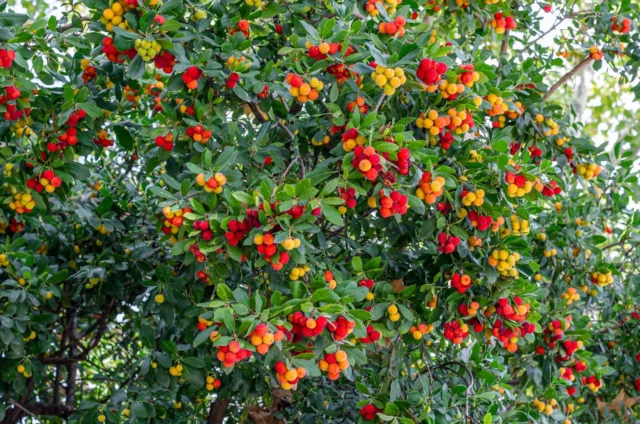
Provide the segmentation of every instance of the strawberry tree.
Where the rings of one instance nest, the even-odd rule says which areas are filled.
[[[0,221],[0,422],[144,423],[301,422],[478,423],[635,422],[640,406],[640,274],[637,157],[639,146],[634,121],[612,98],[631,103],[639,91],[638,4],[629,1],[524,3],[505,0],[381,0],[330,2],[290,1],[84,0],[60,3],[45,13],[40,3],[15,6],[0,1],[0,162],[2,183]],[[584,113],[586,74],[602,80],[618,77],[610,92],[595,91],[618,115],[595,106],[589,118]],[[597,133],[608,127],[607,141]]]

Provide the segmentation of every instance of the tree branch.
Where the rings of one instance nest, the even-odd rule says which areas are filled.
[[[580,62],[570,71],[563,76],[553,85],[551,87],[545,95],[542,100],[545,101],[559,88],[565,83],[572,77],[583,70],[587,66],[592,63],[593,60],[589,55]]]
[[[509,45],[509,36],[510,30],[506,30],[503,36],[502,42],[500,50],[500,56],[504,56],[507,52]]]
[[[210,407],[209,414],[207,418],[207,424],[220,424],[222,423],[231,400],[232,399],[227,399],[217,398],[216,400],[211,402]]]

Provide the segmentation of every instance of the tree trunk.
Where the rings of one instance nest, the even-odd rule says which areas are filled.
[[[230,403],[231,399],[224,399],[218,398],[211,403],[209,414],[207,418],[207,424],[222,424],[228,407]]]

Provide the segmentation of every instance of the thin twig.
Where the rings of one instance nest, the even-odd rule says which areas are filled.
[[[570,71],[560,78],[548,91],[543,98],[543,102],[547,100],[552,94],[573,76],[580,72],[594,60],[589,56],[588,56],[580,62]]]
[[[35,418],[37,418],[37,416],[33,413],[25,408],[20,404],[16,401],[10,398],[9,403],[25,412],[31,416]]]
[[[372,113],[376,113],[379,109],[380,108],[383,101],[386,96],[384,93],[383,93],[378,100],[378,101],[375,106],[375,107],[372,112]]]
[[[60,32],[63,32],[72,28],[73,28],[73,19],[70,23],[60,26],[56,29]],[[81,22],[86,22],[91,21],[91,17],[83,16],[82,16],[79,18]],[[77,29],[81,29],[83,28],[79,28]]]
[[[507,52],[509,45],[509,36],[510,30],[506,30],[503,36],[502,42],[500,50],[500,56],[504,56]]]

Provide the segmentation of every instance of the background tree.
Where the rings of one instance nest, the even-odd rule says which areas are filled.
[[[487,1],[264,2],[260,0],[201,2],[182,0],[85,0],[43,13],[41,3],[29,3],[28,15],[0,1],[0,149],[4,201],[0,210],[0,422],[307,422],[635,422],[640,390],[639,227],[636,158],[639,144],[631,96],[638,93],[638,5],[628,1],[531,3]],[[573,94],[567,84],[586,72],[600,85],[602,103],[582,113],[588,77]]]

